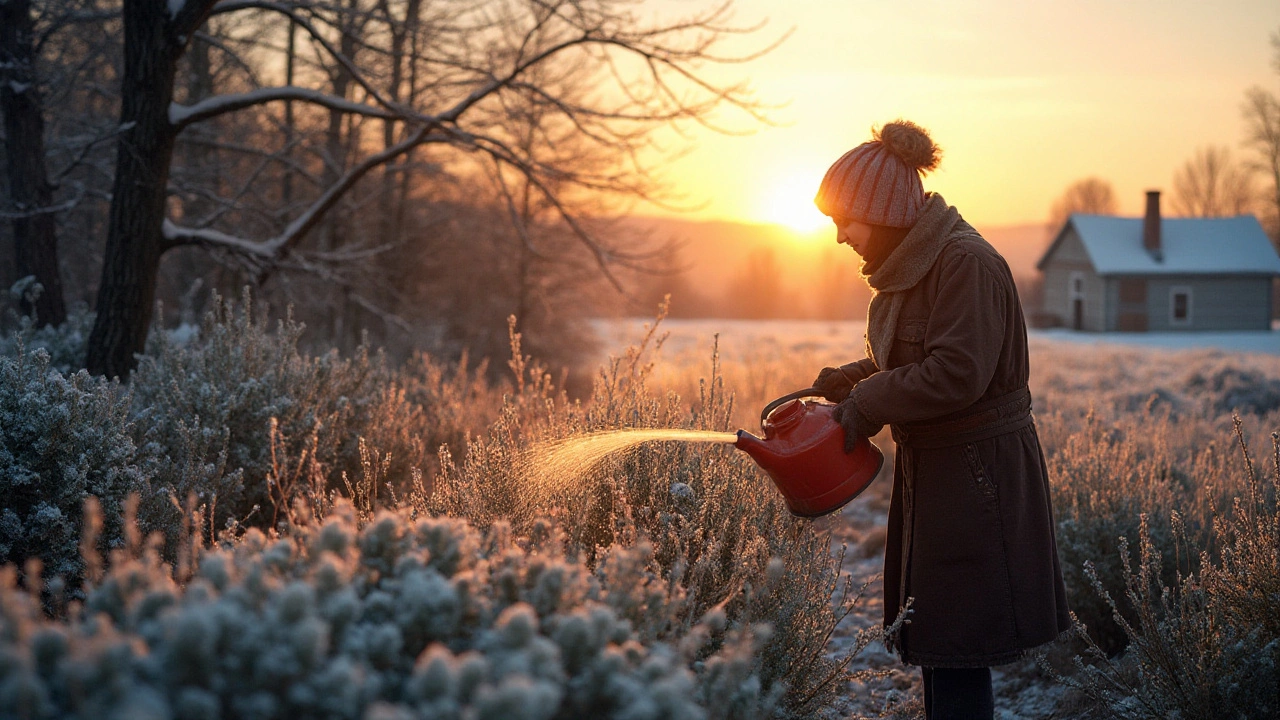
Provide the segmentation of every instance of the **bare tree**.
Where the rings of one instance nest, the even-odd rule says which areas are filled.
[[[1280,247],[1280,97],[1275,93],[1260,87],[1254,87],[1247,92],[1243,112],[1246,123],[1246,134],[1245,145],[1254,151],[1254,158],[1250,166],[1264,176],[1271,186],[1261,209],[1262,219],[1274,242]],[[1280,75],[1280,30],[1271,35],[1271,43],[1273,50],[1272,67]]]
[[[1056,234],[1072,213],[1093,214],[1115,214],[1117,206],[1114,191],[1110,183],[1097,177],[1090,177],[1075,182],[1069,186],[1051,208],[1049,218],[1050,232]]]
[[[1250,172],[1235,163],[1228,147],[1203,147],[1174,174],[1171,204],[1174,213],[1186,217],[1225,217],[1249,213],[1255,201],[1255,192]]]
[[[40,85],[36,69],[35,27],[30,0],[8,0],[0,3],[0,109],[4,116],[5,144],[8,173],[8,201],[3,209],[4,216],[12,222],[16,274],[20,277],[33,277],[42,287],[32,303],[30,294],[25,295],[20,306],[24,313],[35,313],[40,325],[60,325],[67,317],[59,271],[53,197],[54,191],[46,168],[45,127]]]
[[[87,365],[92,372],[127,375],[143,345],[150,319],[160,255],[173,247],[201,246],[234,256],[261,278],[288,264],[310,268],[372,250],[360,245],[304,253],[300,244],[368,174],[418,148],[433,147],[445,155],[480,156],[525,179],[533,192],[559,216],[606,276],[627,254],[601,241],[566,200],[570,190],[653,197],[648,165],[652,131],[668,123],[707,122],[711,110],[728,103],[757,119],[762,118],[745,85],[717,85],[698,73],[705,62],[744,60],[717,56],[718,43],[739,30],[727,25],[728,3],[685,19],[658,24],[643,20],[622,0],[437,0],[434,11],[450,19],[405,64],[419,86],[400,100],[383,89],[378,74],[386,66],[357,64],[351,57],[356,51],[381,58],[398,54],[384,33],[368,33],[348,47],[340,26],[325,14],[331,6],[293,5],[266,0],[188,0],[180,5],[165,0],[124,0],[125,64],[121,123],[131,128],[121,136],[96,323],[89,341]],[[270,237],[255,238],[212,225],[194,226],[166,217],[167,184],[175,140],[187,128],[217,118],[291,100],[345,116],[350,129],[367,119],[392,125],[395,143],[372,149],[352,130],[347,145],[356,154],[338,173],[323,177],[315,197]],[[191,38],[208,17],[246,12],[281,16],[348,77],[351,94],[294,85],[268,86],[210,97],[187,105],[173,103],[174,72]],[[518,99],[536,104],[573,126],[577,134],[611,153],[614,163],[606,169],[578,167],[524,152],[507,126],[506,106]],[[577,64],[591,69],[598,91],[576,98],[553,79],[544,85],[530,80],[536,68]]]

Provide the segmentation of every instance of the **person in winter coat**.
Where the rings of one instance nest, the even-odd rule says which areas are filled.
[[[837,406],[833,412],[851,446],[856,437],[872,437],[888,424],[897,447],[884,570],[884,622],[889,625],[910,597],[909,621],[893,640],[904,663],[922,666],[926,715],[930,718],[991,718],[994,712],[990,667],[1013,661],[1032,648],[1054,640],[1071,626],[1056,547],[1047,470],[1031,412],[1026,329],[1014,282],[1005,260],[938,193],[924,193],[920,177],[937,166],[941,153],[926,131],[911,122],[895,121],[872,133],[874,138],[848,152],[830,166],[814,201],[836,223],[838,243],[849,245],[863,260],[861,271],[874,293],[868,312],[865,359],[821,372],[813,385]]]

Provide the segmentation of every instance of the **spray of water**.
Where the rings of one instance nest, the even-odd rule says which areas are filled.
[[[675,429],[630,429],[590,433],[534,445],[529,450],[525,459],[526,473],[533,488],[543,492],[561,488],[576,481],[607,456],[651,441],[675,441],[709,443],[734,443],[737,439],[736,433]]]

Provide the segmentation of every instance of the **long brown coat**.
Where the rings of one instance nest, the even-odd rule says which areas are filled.
[[[909,597],[914,598],[909,622],[896,642],[905,663],[937,667],[983,667],[1011,662],[1026,650],[1053,640],[1070,625],[1056,547],[1046,466],[1029,408],[1027,339],[1022,311],[1008,266],[997,251],[961,220],[964,232],[953,231],[941,240],[947,243],[923,279],[905,293],[887,366],[856,385],[851,395],[862,424],[876,429],[889,423],[898,442],[884,572],[886,625]]]

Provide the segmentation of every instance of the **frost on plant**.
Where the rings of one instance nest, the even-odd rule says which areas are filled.
[[[50,620],[16,583],[13,568],[5,570],[0,598],[0,649],[6,661],[0,686],[0,714],[33,717],[134,715],[144,711],[157,716],[241,718],[335,717],[532,718],[652,718],[765,717],[773,701],[762,685],[751,658],[766,627],[727,637],[689,670],[689,648],[646,639],[614,608],[626,604],[600,575],[561,554],[556,542],[522,550],[501,527],[482,534],[464,522],[385,512],[359,530],[350,504],[340,503],[326,521],[294,526],[289,534],[274,540],[253,529],[232,546],[202,551],[191,582],[178,587],[154,548],[117,552],[108,573],[63,621]],[[723,620],[712,617],[705,638],[723,632]]]
[[[1063,680],[1082,691],[1116,717],[1150,719],[1177,717],[1274,717],[1280,710],[1280,637],[1276,618],[1280,616],[1280,519],[1276,491],[1280,489],[1280,435],[1274,434],[1270,488],[1258,475],[1237,417],[1234,425],[1247,492],[1233,501],[1230,510],[1212,508],[1212,543],[1201,549],[1198,572],[1176,572],[1174,583],[1164,583],[1162,569],[1169,560],[1154,544],[1147,514],[1141,514],[1135,566],[1127,537],[1118,538],[1123,583],[1117,593],[1104,583],[1090,563],[1086,572],[1129,642],[1125,655],[1113,660],[1077,620],[1077,634],[1088,648],[1085,656],[1076,660],[1077,675]],[[1192,540],[1184,516],[1174,510],[1169,518],[1178,552],[1187,553],[1201,544]],[[1126,602],[1131,611],[1122,613],[1122,602]]]
[[[382,482],[407,486],[413,469],[425,467],[436,450],[425,406],[410,392],[434,379],[438,385],[448,382],[441,372],[429,379],[391,368],[380,355],[363,348],[350,359],[333,352],[311,357],[298,346],[304,327],[287,317],[272,327],[264,317],[256,316],[247,292],[241,303],[217,301],[195,339],[181,344],[161,333],[154,334],[147,356],[142,357],[132,379],[139,445],[149,449],[153,464],[147,467],[157,486],[167,488],[180,500],[192,493],[215,514],[212,525],[221,528],[229,521],[269,528],[289,513],[294,499],[304,497],[314,504],[334,490],[343,490],[342,475],[352,480],[365,476],[366,446],[388,460],[381,481],[366,487],[370,502],[383,506],[394,504]],[[413,369],[432,368],[430,360],[419,360]]]
[[[81,536],[81,508],[87,496],[96,496],[103,507],[105,522],[101,539],[106,547],[119,543],[125,494],[143,489],[128,417],[130,398],[119,385],[78,372],[67,376],[50,366],[50,356],[43,348],[28,352],[20,348],[15,356],[0,356],[0,561],[21,563],[30,558],[40,558],[47,577],[60,575],[74,583],[83,570],[78,546]]]

